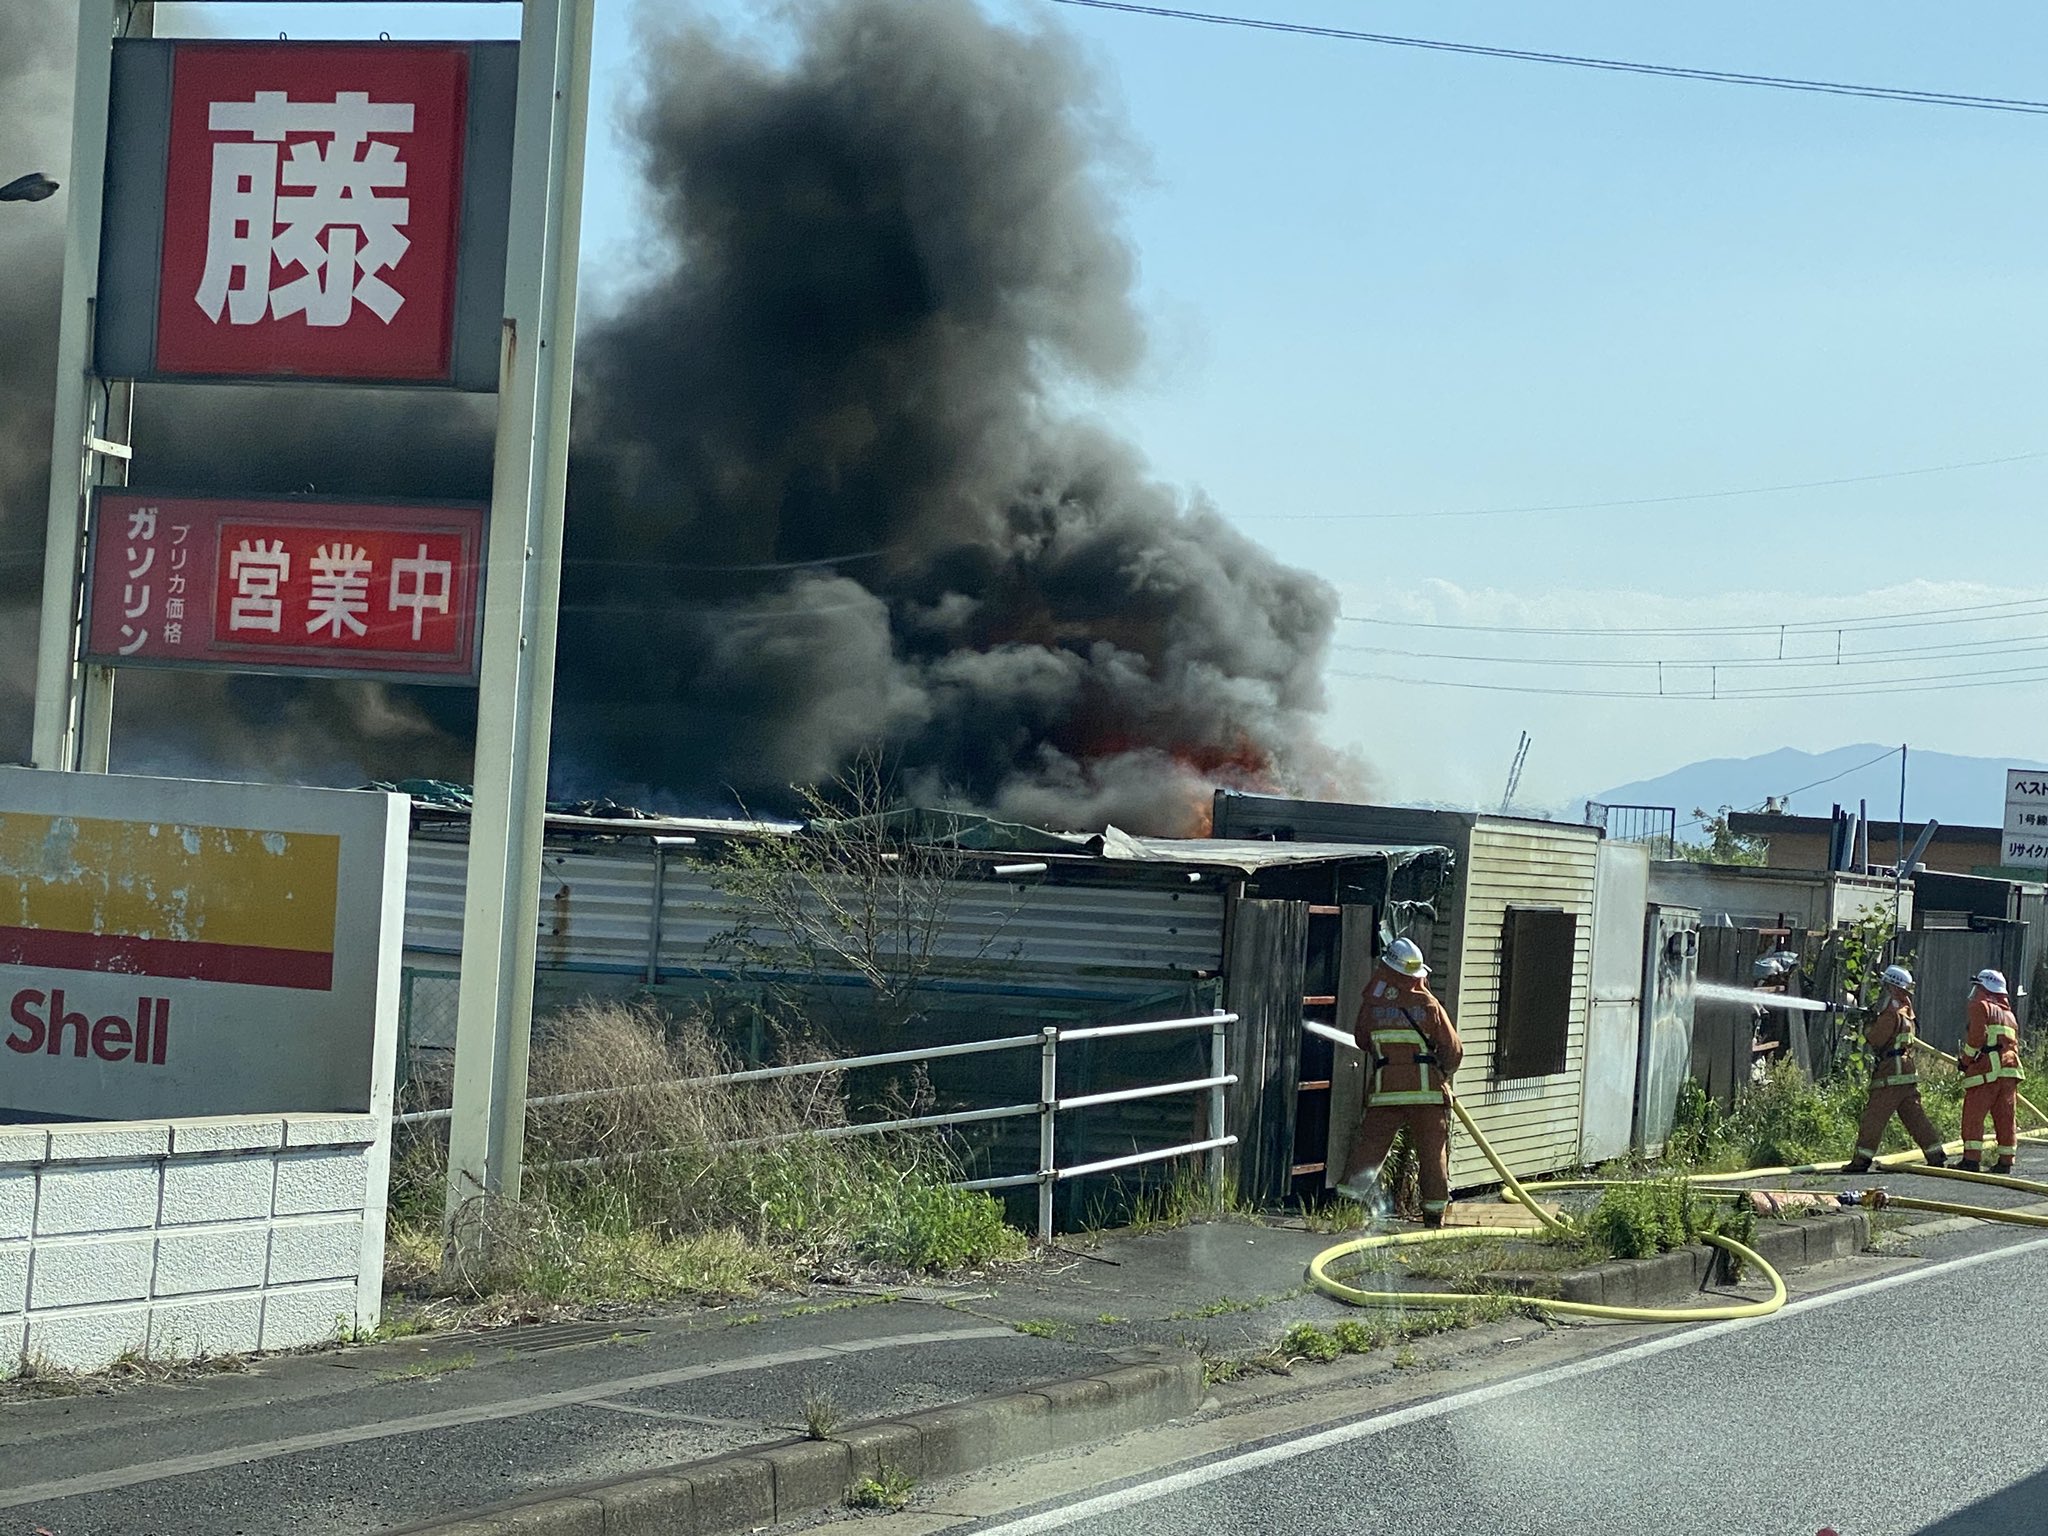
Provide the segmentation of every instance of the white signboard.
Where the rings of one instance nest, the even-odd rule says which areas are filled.
[[[2048,771],[2025,769],[2008,769],[2001,861],[2002,866],[2020,868],[2048,868]]]
[[[388,1110],[395,1044],[408,826],[407,801],[400,795],[0,768],[0,1111],[107,1119],[279,1112]]]

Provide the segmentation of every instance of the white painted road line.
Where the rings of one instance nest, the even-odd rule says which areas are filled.
[[[778,1366],[828,1360],[846,1355],[959,1341],[1014,1337],[1015,1330],[1006,1327],[979,1327],[887,1336],[701,1364],[424,1415],[382,1421],[171,1458],[0,1491],[0,1509],[106,1491],[293,1454],[516,1417],[566,1407],[582,1406],[625,1393]]]
[[[1590,1375],[1753,1328],[1766,1327],[1778,1319],[1835,1306],[1896,1287],[1941,1277],[1989,1263],[2048,1249],[2046,1237],[1864,1282],[1793,1302],[1771,1316],[1699,1325],[1593,1357],[1349,1423],[1299,1438],[1226,1457],[1097,1496],[1060,1509],[967,1527],[982,1536],[1033,1536],[1302,1456]]]

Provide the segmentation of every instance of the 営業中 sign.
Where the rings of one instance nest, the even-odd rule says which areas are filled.
[[[0,782],[0,1109],[114,1120],[174,1115],[371,1110],[388,1094],[395,1039],[408,817],[403,795],[4,769]]]
[[[413,505],[165,496],[108,487],[96,493],[87,584],[86,653],[109,665],[206,666],[246,671],[379,676],[392,679],[463,684],[477,677],[485,510],[477,505]]]
[[[137,40],[116,44],[94,370],[109,377],[287,379],[454,385],[479,391],[496,388],[517,47],[490,43],[269,43]]]
[[[2008,769],[2001,857],[2001,866],[2016,868],[2048,868],[2048,770]]]

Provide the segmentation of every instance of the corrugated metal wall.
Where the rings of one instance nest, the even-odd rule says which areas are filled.
[[[1482,817],[1475,823],[1459,877],[1461,932],[1454,998],[1448,998],[1467,1052],[1457,1083],[1460,1098],[1500,1155],[1518,1175],[1563,1168],[1577,1162],[1590,979],[1597,834],[1568,827]],[[1539,1078],[1503,1082],[1494,1076],[1493,1050],[1498,1020],[1503,928],[1509,906],[1550,907],[1570,912],[1577,918],[1566,1070]],[[1453,1187],[1495,1182],[1496,1176],[1470,1138],[1454,1137]]]
[[[1911,936],[1915,947],[1912,965],[1918,983],[1916,1006],[1919,1035],[1930,1044],[1953,1055],[1960,1047],[1967,1023],[1967,1000],[1975,973],[1988,967],[2005,971],[2010,985],[2022,966],[2028,926],[2016,921],[1978,919],[1968,928],[1922,930]]]
[[[1217,972],[1222,960],[1223,896],[1213,883],[1180,891],[1149,884],[1084,886],[963,880],[955,883],[946,930],[938,945],[942,983],[1048,996],[1153,995],[1201,971]],[[539,911],[539,965],[548,969],[646,975],[653,936],[655,856],[651,849],[623,843],[549,850],[544,864]],[[664,877],[658,969],[663,978],[730,974],[715,942],[735,921],[728,900],[702,864],[671,852]],[[406,948],[415,954],[459,955],[466,849],[461,843],[414,837],[408,878]]]

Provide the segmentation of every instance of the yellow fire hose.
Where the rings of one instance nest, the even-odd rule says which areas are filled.
[[[1537,1297],[1519,1298],[1523,1303],[1547,1312],[1617,1321],[1662,1323],[1742,1319],[1767,1316],[1784,1306],[1788,1295],[1782,1277],[1758,1252],[1734,1240],[1714,1235],[1706,1240],[1752,1266],[1771,1283],[1772,1295],[1766,1300],[1687,1308],[1624,1307]],[[1421,1308],[1498,1301],[1498,1295],[1482,1293],[1371,1291],[1353,1287],[1329,1275],[1330,1265],[1359,1252],[1472,1236],[1466,1231],[1440,1228],[1351,1239],[1319,1252],[1308,1265],[1309,1282],[1323,1293],[1350,1304]],[[1458,1099],[1445,1089],[1448,1104],[1504,1182],[1506,1192],[1521,1202],[1546,1230],[1569,1235],[1578,1229],[1543,1208],[1505,1165]]]
[[[1363,1290],[1332,1277],[1329,1266],[1357,1253],[1469,1237],[1469,1230],[1437,1228],[1351,1239],[1317,1253],[1308,1266],[1308,1279],[1317,1290],[1349,1304],[1421,1308],[1496,1301],[1498,1294]],[[1549,1312],[1618,1321],[1677,1322],[1729,1320],[1767,1316],[1783,1307],[1788,1295],[1781,1275],[1756,1251],[1732,1239],[1713,1234],[1704,1240],[1756,1268],[1771,1284],[1772,1296],[1762,1301],[1684,1308],[1621,1307],[1537,1297],[1518,1298],[1523,1304]],[[1531,1191],[1599,1188],[1623,1181],[1583,1179],[1523,1183],[1512,1173],[1459,1100],[1446,1088],[1446,1101],[1504,1183],[1500,1198],[1521,1203],[1545,1230],[1562,1235],[1576,1234],[1578,1228],[1542,1207]],[[1858,1203],[1873,1209],[1895,1208],[1956,1215],[2025,1226],[2048,1227],[2048,1215],[1897,1196],[1883,1190],[1866,1190]],[[1874,1168],[1991,1185],[2048,1196],[2048,1183],[1958,1169],[1926,1166],[1918,1149],[1873,1159]],[[1687,1176],[1691,1184],[1710,1185],[1800,1174],[1839,1174],[1847,1169],[1844,1161]],[[2048,1120],[2048,1115],[2021,1095],[2018,1104],[2039,1119]],[[2034,1142],[2048,1141],[2048,1133],[2022,1133],[2019,1139]],[[1953,1063],[1954,1058],[1928,1045],[1928,1049]],[[1735,1196],[1744,1191],[1730,1189],[1711,1192]],[[1960,1141],[1943,1150],[1961,1151]]]
[[[1870,1190],[1863,1193],[1858,1203],[1872,1209],[1898,1208],[1928,1212],[1952,1214],[2018,1225],[2048,1228],[2048,1215],[2021,1210],[2010,1210],[1975,1206],[1957,1202],[1933,1201],[1896,1195],[1884,1190]]]
[[[1873,1170],[1903,1172],[1988,1185],[2048,1196],[2048,1183],[1992,1173],[1926,1165],[1921,1150],[1910,1149],[1873,1158]],[[1704,1186],[1745,1183],[1756,1179],[1806,1175],[1833,1175],[1847,1172],[1847,1160],[1757,1168],[1721,1173],[1686,1174],[1687,1183]],[[1526,1200],[1526,1192],[1603,1188],[1623,1181],[1588,1179],[1535,1181],[1501,1193],[1502,1201]],[[2048,1143],[2048,1127],[2018,1134],[2017,1140],[2033,1143]],[[2048,1121],[2048,1115],[2023,1095],[2015,1095],[2019,1106],[2042,1121]],[[1956,1058],[1924,1041],[1916,1041],[1920,1048],[1956,1066]],[[1944,1144],[1944,1155],[1959,1155],[1965,1148],[1960,1140]],[[1964,1207],[1962,1214],[1979,1214],[1979,1208]]]

